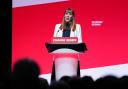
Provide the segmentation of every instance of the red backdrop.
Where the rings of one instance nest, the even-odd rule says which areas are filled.
[[[88,49],[88,51],[80,56],[81,61],[80,62],[80,68],[83,69],[98,67],[111,65],[128,63],[128,10],[128,4],[127,0],[71,0],[69,1],[53,3],[29,6],[13,8],[12,11],[12,43],[12,67],[18,59],[19,58],[25,57],[29,57],[33,58],[35,62],[37,62],[41,70],[41,73],[50,73],[52,69],[52,55],[48,54],[48,53],[45,47],[45,42],[50,39],[53,35],[55,24],[60,23],[62,19],[65,9],[69,7],[73,8],[75,12],[76,16],[76,22],[80,24],[82,29],[82,34],[83,40],[86,44]],[[103,21],[103,23],[101,26],[93,27],[91,25],[91,21],[95,21],[93,20]]]

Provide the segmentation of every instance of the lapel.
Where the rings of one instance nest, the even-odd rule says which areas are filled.
[[[63,31],[61,30],[59,30],[57,37],[62,37]]]
[[[71,37],[75,37],[75,35],[76,31],[71,30],[74,28],[71,28],[70,38]]]
[[[75,36],[74,31],[71,30],[70,37],[74,37]]]

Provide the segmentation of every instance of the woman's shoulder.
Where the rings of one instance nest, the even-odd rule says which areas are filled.
[[[76,24],[76,28],[78,31],[81,27],[81,25],[80,24]]]
[[[59,29],[59,28],[61,24],[56,24],[55,27],[55,29]]]
[[[62,24],[57,24],[54,26],[58,27]]]
[[[80,24],[76,24],[76,26],[80,26]]]

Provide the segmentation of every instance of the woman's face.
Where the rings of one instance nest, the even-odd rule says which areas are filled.
[[[73,17],[72,13],[68,12],[66,12],[64,16],[64,20],[67,22],[71,21],[72,17]]]

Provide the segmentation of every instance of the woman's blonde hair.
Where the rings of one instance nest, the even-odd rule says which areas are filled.
[[[76,27],[75,18],[74,20],[75,15],[74,11],[70,8],[69,8],[65,10],[64,14],[67,13],[71,13],[72,14],[72,18],[70,19],[72,19],[69,23],[73,31],[77,30],[76,29]],[[66,23],[64,18],[63,16],[62,22],[59,28],[62,30],[62,29],[66,29]]]

